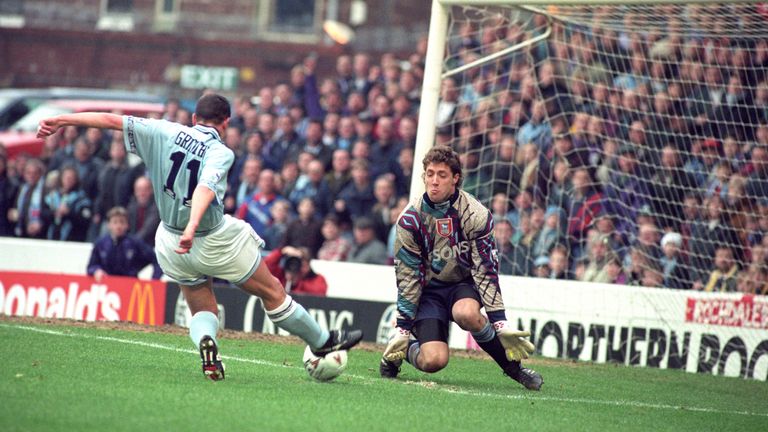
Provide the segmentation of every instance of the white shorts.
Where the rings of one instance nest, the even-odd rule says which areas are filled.
[[[179,244],[181,235],[170,231],[161,223],[157,230],[155,240],[155,249],[159,264],[165,274],[182,285],[193,286],[205,282],[209,276],[225,280],[237,285],[244,283],[256,270],[261,260],[261,249],[265,244],[248,223],[225,214],[223,223],[215,230],[205,235],[194,238],[192,247],[189,253],[181,255],[175,252]]]

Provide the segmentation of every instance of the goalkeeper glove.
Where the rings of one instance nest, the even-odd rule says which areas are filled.
[[[406,353],[410,336],[410,331],[397,327],[394,335],[390,339],[387,346],[384,351],[383,358],[389,361],[395,361],[402,360],[406,357]]]
[[[535,347],[529,340],[525,339],[530,336],[530,331],[517,330],[512,328],[507,321],[496,321],[493,325],[499,339],[505,350],[507,359],[511,361],[518,361],[529,358],[529,355],[535,351]]]

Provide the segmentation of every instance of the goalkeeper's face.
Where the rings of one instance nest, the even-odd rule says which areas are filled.
[[[426,191],[429,198],[432,202],[437,203],[443,202],[449,199],[455,192],[459,177],[459,173],[453,174],[450,168],[447,164],[441,162],[439,163],[430,163],[427,167],[424,174],[425,186]]]

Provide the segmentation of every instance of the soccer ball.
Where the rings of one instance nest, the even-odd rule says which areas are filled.
[[[338,377],[345,370],[347,363],[347,351],[343,350],[330,352],[324,357],[318,357],[312,352],[309,346],[307,346],[304,353],[303,360],[304,366],[308,374],[313,378],[319,381],[330,381]]]

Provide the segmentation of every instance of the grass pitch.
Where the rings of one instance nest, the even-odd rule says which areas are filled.
[[[0,419],[3,431],[187,431],[191,430],[230,431],[410,431],[525,430],[534,431],[653,430],[696,431],[705,430],[768,431],[768,385],[764,382],[690,374],[676,371],[534,359],[526,364],[541,372],[545,381],[542,392],[530,392],[504,376],[491,360],[454,356],[445,370],[433,375],[423,374],[406,365],[397,381],[378,378],[379,347],[351,350],[347,372],[332,383],[317,383],[307,376],[301,364],[303,345],[296,339],[227,332],[220,340],[220,349],[227,367],[226,380],[217,383],[203,379],[197,354],[183,329],[20,319],[0,316],[0,357],[6,361],[0,373]]]

